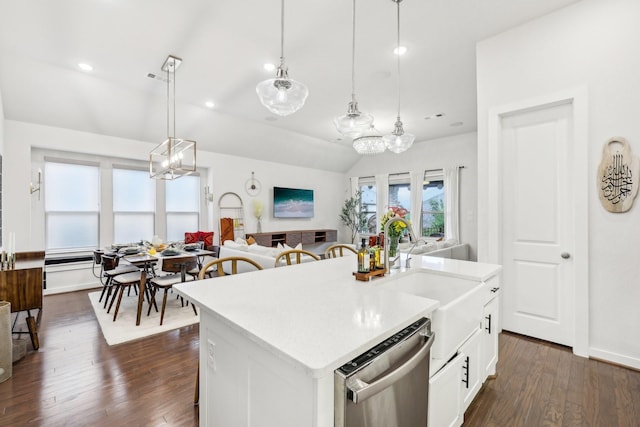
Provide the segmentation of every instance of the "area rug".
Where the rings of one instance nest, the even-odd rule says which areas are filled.
[[[199,316],[194,315],[193,309],[189,306],[181,307],[180,299],[177,299],[175,294],[169,294],[163,323],[160,327],[160,311],[163,293],[159,292],[156,296],[158,312],[153,309],[147,317],[148,303],[144,301],[140,325],[135,326],[138,295],[123,296],[121,304],[116,321],[113,321],[113,313],[115,309],[115,303],[109,315],[102,303],[98,302],[101,292],[93,292],[88,294],[91,303],[105,339],[110,346],[165,332],[199,322]]]

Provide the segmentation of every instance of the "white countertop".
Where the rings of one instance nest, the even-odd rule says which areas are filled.
[[[430,273],[439,274],[471,280],[478,281],[485,281],[502,270],[502,266],[495,264],[484,263],[428,256],[428,253],[421,256],[412,256],[412,268],[419,268],[428,269]]]
[[[248,338],[307,370],[312,377],[322,377],[418,319],[427,316],[440,305],[433,300],[383,289],[368,282],[356,281],[352,274],[356,266],[354,256],[313,262],[180,284],[173,287],[180,293]]]

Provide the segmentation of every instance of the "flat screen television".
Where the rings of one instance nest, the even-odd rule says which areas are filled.
[[[307,189],[300,189],[277,187],[273,187],[273,212],[274,218],[312,218],[314,215],[314,195],[313,190]]]

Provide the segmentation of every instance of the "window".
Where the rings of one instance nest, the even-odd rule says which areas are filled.
[[[403,208],[408,212],[406,218],[410,221],[411,203],[411,199],[410,178],[408,173],[398,174],[389,176],[389,189],[388,204],[389,208],[394,207]]]
[[[421,233],[423,237],[444,237],[445,229],[445,188],[443,179],[441,175],[437,176],[425,174],[422,192],[422,214]]]
[[[194,175],[188,175],[176,180],[166,181],[166,210],[167,232],[167,240],[172,241],[183,240],[185,231],[195,231],[199,229],[200,176]]]
[[[155,180],[149,178],[148,171],[129,169],[113,168],[113,217],[114,243],[127,243],[138,242],[142,240],[151,240],[154,234],[155,204]]]
[[[366,180],[368,179],[360,179],[359,184],[361,195],[361,199],[366,218],[366,232],[372,234],[376,234],[376,223],[377,219],[376,215],[377,207],[377,191],[374,179]]]
[[[99,169],[98,165],[68,163],[45,160],[44,180],[45,208],[45,244],[46,250],[59,250],[90,249],[98,247],[99,235],[99,212],[100,190]]]

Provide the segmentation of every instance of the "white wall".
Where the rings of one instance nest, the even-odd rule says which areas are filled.
[[[485,223],[487,207],[486,201],[487,187],[486,165],[487,119],[490,108],[582,86],[588,88],[589,116],[588,159],[589,181],[589,281],[590,355],[640,369],[640,281],[640,267],[638,245],[640,241],[640,200],[628,213],[612,214],[603,209],[597,196],[596,173],[604,143],[612,136],[626,137],[635,155],[640,155],[640,109],[638,105],[640,98],[640,57],[637,53],[640,36],[640,3],[636,0],[585,0],[480,43],[477,49],[478,101],[478,146],[479,252],[482,257],[483,243],[487,240]]]
[[[416,143],[406,152],[399,154],[388,152],[375,156],[368,156],[364,157],[346,173],[347,178],[353,176],[372,176],[382,173],[399,173],[413,171],[436,169],[455,166],[465,166],[460,172],[460,241],[470,245],[470,259],[476,260],[477,234],[477,223],[476,219],[477,205],[477,145],[476,132]]]
[[[315,229],[320,228],[341,229],[338,216],[342,202],[345,197],[345,182],[343,174],[255,160],[207,152],[197,152],[198,167],[208,169],[207,181],[201,184],[211,186],[214,202],[206,202],[202,192],[203,214],[201,220],[201,230],[214,230],[216,243],[219,235],[218,218],[218,199],[224,192],[235,192],[241,196],[245,209],[245,232],[256,232],[257,221],[253,215],[252,199],[243,188],[253,172],[262,185],[262,191],[256,198],[264,203],[262,231],[275,231],[293,229]],[[97,156],[120,157],[143,161],[148,161],[148,154],[155,144],[8,120],[4,121],[5,141],[3,202],[5,207],[3,222],[5,229],[16,233],[16,250],[21,251],[44,250],[44,206],[42,198],[39,202],[36,195],[29,195],[29,184],[35,177],[42,160],[42,150],[81,153]],[[272,186],[314,189],[315,215],[312,219],[273,219],[272,214]],[[84,266],[84,272],[78,272],[78,266],[71,266],[69,271],[73,271],[73,285],[69,285],[69,275],[47,274],[47,293],[80,289],[96,286],[98,282]],[[111,243],[103,233],[100,244],[104,246]],[[111,221],[110,217],[100,221]]]

